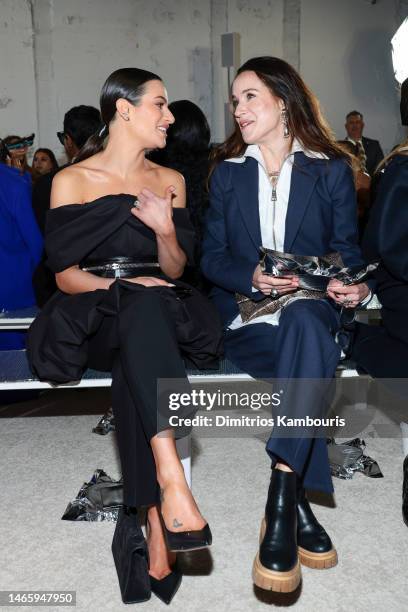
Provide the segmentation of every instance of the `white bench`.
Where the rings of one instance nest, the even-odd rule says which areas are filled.
[[[39,389],[56,388],[56,386],[49,383],[40,381],[33,376],[28,366],[25,351],[0,351],[0,390],[21,389]],[[188,377],[191,383],[233,382],[251,380],[250,376],[240,370],[229,361],[225,359],[220,362],[219,370],[188,370]],[[0,313],[0,330],[28,329],[38,311],[35,307]],[[82,388],[99,387],[107,387],[111,385],[111,376],[105,372],[99,372],[91,369],[86,371],[82,380],[58,386],[65,388],[70,387]],[[357,316],[360,321],[367,322],[371,319],[378,319],[380,315],[379,310],[381,306],[375,296],[366,308],[359,311]],[[347,377],[358,376],[358,372],[352,362],[343,361],[339,364],[336,375],[340,377]]]

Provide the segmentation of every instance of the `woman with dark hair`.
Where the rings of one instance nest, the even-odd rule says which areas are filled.
[[[196,231],[198,256],[202,238],[203,215],[208,203],[207,181],[209,169],[210,141],[210,130],[208,122],[204,114],[198,106],[189,100],[180,100],[170,103],[169,108],[175,119],[175,123],[170,126],[165,149],[156,150],[149,155],[150,159],[167,167],[175,169],[183,175],[186,183],[186,199],[192,222]]]
[[[58,168],[58,163],[54,154],[52,150],[48,148],[38,148],[34,154],[32,167],[36,178],[40,177],[51,172],[55,172]]]
[[[259,262],[259,246],[287,253],[320,256],[339,251],[346,266],[364,265],[357,243],[356,206],[353,176],[346,153],[336,143],[320,113],[317,100],[294,69],[280,58],[262,57],[249,60],[239,69],[232,86],[232,106],[236,124],[234,133],[215,151],[210,193],[210,202],[203,244],[202,271],[214,285],[211,295],[220,312],[226,329],[225,346],[226,356],[244,371],[257,378],[294,379],[332,379],[341,354],[333,336],[339,328],[339,306],[354,307],[370,294],[366,284],[347,286],[333,279],[328,286],[328,299],[299,299],[299,279],[295,276],[276,277],[263,274]],[[272,471],[264,519],[262,523],[260,549],[254,561],[253,580],[260,588],[288,592],[297,588],[301,577],[299,561],[308,566],[319,568],[331,567],[337,563],[337,554],[328,535],[314,515],[305,495],[305,488],[333,492],[325,438],[316,436],[316,430],[301,429],[297,437],[283,437],[275,427],[267,444],[267,451],[272,462]],[[324,409],[324,393],[328,389],[324,381],[315,385],[307,382],[298,386],[292,382],[287,389],[288,395],[281,399],[281,415],[321,417]],[[275,312],[244,322],[237,304],[236,293],[246,296],[254,307],[262,300],[287,302]]]
[[[201,548],[211,544],[210,528],[200,513],[185,479],[183,468],[176,449],[174,431],[161,415],[159,379],[180,379],[182,388],[188,388],[182,354],[199,367],[209,367],[217,358],[221,341],[221,332],[210,303],[196,292],[178,280],[191,257],[194,233],[186,215],[184,179],[178,172],[158,166],[144,157],[148,149],[165,147],[167,129],[175,121],[168,107],[167,93],[159,76],[134,67],[115,71],[104,84],[100,97],[102,129],[89,139],[77,156],[74,164],[59,172],[54,179],[46,229],[48,264],[55,272],[59,290],[46,304],[30,330],[29,354],[32,368],[43,379],[61,382],[79,379],[86,367],[112,371],[112,401],[123,473],[125,510],[120,513],[112,545],[123,601],[132,602],[149,599],[151,589],[168,604],[178,587],[182,576],[174,569],[175,551]],[[140,506],[148,506],[148,552],[134,510]]]

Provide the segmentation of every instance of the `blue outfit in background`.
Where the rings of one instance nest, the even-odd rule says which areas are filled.
[[[202,268],[204,275],[215,285],[210,296],[220,311],[226,331],[225,350],[227,358],[255,378],[308,379],[332,379],[341,354],[333,336],[339,327],[339,311],[332,301],[302,299],[292,302],[283,309],[278,325],[254,323],[231,330],[227,328],[239,313],[234,294],[238,292],[256,300],[264,299],[264,294],[252,291],[252,277],[259,260],[259,248],[262,244],[258,196],[258,162],[248,156],[244,163],[221,162],[212,174],[210,199],[202,250]],[[291,254],[323,256],[336,251],[340,253],[346,266],[356,266],[364,264],[357,242],[357,206],[352,172],[345,160],[310,158],[302,152],[295,152],[285,226],[284,251]],[[266,448],[273,464],[281,458],[302,477],[304,487],[329,492],[333,490],[328,460],[326,440],[322,438],[279,438],[273,431]],[[301,412],[312,417],[321,416],[322,398],[312,394],[301,398],[302,406],[289,406],[297,417]]]
[[[43,241],[33,213],[31,199],[31,178],[27,173],[23,174],[17,169],[0,164],[0,268],[1,272],[0,295],[0,311],[13,310],[28,307],[35,304],[35,298],[32,285],[32,276],[34,269],[41,258],[43,247]],[[0,332],[0,350],[25,348],[25,332]]]

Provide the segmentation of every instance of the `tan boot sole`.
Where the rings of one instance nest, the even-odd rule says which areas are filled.
[[[314,553],[299,546],[298,549],[299,559],[302,565],[314,569],[328,569],[337,565],[338,561],[337,551],[334,547],[329,551],[322,553]],[[264,517],[262,520],[260,534],[260,543],[262,542],[266,529],[266,522]]]
[[[281,572],[269,570],[262,565],[259,559],[259,553],[257,553],[254,561],[252,573],[252,578],[255,585],[262,589],[277,592],[289,593],[295,591],[299,584],[301,579],[301,571],[299,561],[293,569],[287,572]]]
[[[337,552],[335,548],[333,548],[329,551],[322,553],[314,553],[303,548],[299,546],[298,549],[299,559],[302,565],[315,569],[328,569],[333,567],[337,565],[338,561]]]
[[[281,572],[270,570],[262,565],[259,558],[259,552],[258,552],[253,563],[252,578],[255,585],[262,589],[286,593],[293,592],[299,585],[301,578],[301,570],[299,561],[294,568],[287,572]],[[264,517],[261,523],[260,536],[259,541],[262,542],[266,528],[266,523]]]

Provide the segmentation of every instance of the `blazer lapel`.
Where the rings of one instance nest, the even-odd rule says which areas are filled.
[[[308,163],[308,158],[302,153],[295,153],[292,171],[290,192],[286,219],[285,224],[285,233],[284,248],[285,252],[290,253],[292,248],[311,198],[318,176],[312,172],[313,164]]]
[[[240,211],[251,239],[257,251],[262,244],[260,225],[258,194],[259,189],[258,164],[255,159],[248,157],[244,162],[240,163],[231,162],[232,168],[232,183],[235,195],[238,202]]]

